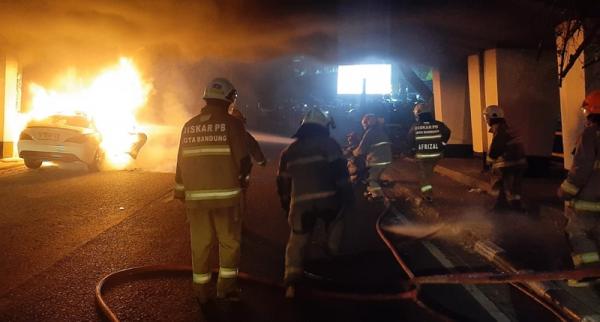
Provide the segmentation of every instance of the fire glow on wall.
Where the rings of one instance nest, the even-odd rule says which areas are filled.
[[[337,94],[363,94],[363,83],[365,86],[366,94],[388,94],[392,92],[391,79],[391,64],[365,64],[363,65],[342,65],[338,66],[337,90]]]

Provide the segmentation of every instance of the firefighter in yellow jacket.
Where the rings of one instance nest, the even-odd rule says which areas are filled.
[[[566,178],[558,190],[559,197],[566,201],[565,212],[568,222],[566,229],[572,249],[572,260],[575,268],[583,268],[600,267],[600,257],[599,253],[600,241],[600,89],[589,94],[582,105],[586,118],[586,125],[579,139],[575,149],[573,163]],[[580,281],[569,281],[569,285],[576,287],[587,286],[590,281],[584,280]]]
[[[193,286],[197,299],[201,304],[206,303],[210,296],[211,268],[209,264],[209,256],[216,238],[219,246],[219,269],[216,290],[217,298],[234,300],[239,299],[239,289],[237,279],[240,257],[241,221],[239,209],[242,183],[248,172],[250,161],[245,140],[245,129],[241,121],[228,114],[228,106],[235,101],[237,93],[233,85],[226,79],[216,78],[206,87],[203,97],[207,104],[199,114],[188,121],[182,129],[177,160],[175,197],[185,200],[186,212],[190,226],[193,270]]]

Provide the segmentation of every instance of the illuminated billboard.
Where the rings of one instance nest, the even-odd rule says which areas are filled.
[[[337,91],[338,94],[362,94],[363,90],[363,82],[366,81],[366,94],[388,94],[392,92],[391,79],[391,64],[366,64],[364,65],[342,65],[338,66]]]

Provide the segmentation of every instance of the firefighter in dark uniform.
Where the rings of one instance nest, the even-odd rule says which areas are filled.
[[[431,180],[436,165],[443,157],[443,150],[450,137],[451,133],[450,129],[442,122],[435,120],[430,105],[423,103],[417,103],[413,110],[417,122],[412,126],[408,133],[408,145],[413,152],[419,166],[420,190],[422,197],[429,202],[433,201],[433,186]]]
[[[527,166],[523,144],[520,141],[517,136],[513,134],[505,120],[504,113],[502,109],[495,105],[490,105],[485,109],[484,114],[485,119],[490,128],[489,132],[493,134],[492,141],[489,147],[486,159],[491,168],[492,188],[498,192],[497,199],[493,209],[496,211],[513,210],[518,211],[523,211],[521,200],[522,186],[523,177]]]
[[[353,200],[353,194],[345,159],[338,143],[329,136],[329,127],[333,124],[331,118],[317,108],[312,108],[305,116],[301,125],[294,136],[296,140],[283,151],[281,155],[277,179],[277,187],[282,206],[288,213],[288,221],[291,228],[290,236],[286,248],[284,281],[287,286],[286,297],[293,297],[296,284],[303,275],[305,248],[316,225],[318,220],[323,220],[330,229],[333,222],[339,221],[343,207],[350,205]]]
[[[574,153],[573,163],[567,177],[561,185],[558,191],[559,197],[566,201],[565,214],[568,220],[566,230],[571,245],[573,265],[577,268],[600,268],[600,257],[599,253],[600,241],[600,89],[589,94],[582,105],[586,118],[586,125],[577,143]],[[578,287],[587,286],[591,280],[584,280],[578,281],[568,280],[570,286]]]
[[[250,159],[245,141],[245,129],[241,121],[228,114],[228,106],[235,101],[237,93],[232,84],[226,79],[216,78],[206,87],[203,98],[207,102],[200,114],[189,120],[182,129],[177,162],[175,197],[185,200],[187,217],[190,224],[193,271],[193,286],[198,301],[203,305],[210,297],[211,266],[209,268],[209,256],[215,240],[219,242],[219,271],[216,286],[216,295],[218,299],[235,300],[239,299],[239,290],[237,279],[240,257],[241,221],[239,207],[243,182],[249,171]]]
[[[365,114],[361,121],[362,126],[365,131],[358,147],[353,151],[353,155],[358,158],[362,157],[365,161],[365,164],[368,172],[366,196],[370,199],[378,199],[383,197],[383,192],[380,183],[380,177],[383,172],[392,162],[392,158],[391,143],[382,125],[374,114]]]

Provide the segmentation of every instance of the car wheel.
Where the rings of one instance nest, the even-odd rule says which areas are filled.
[[[30,169],[36,169],[40,168],[42,164],[42,160],[32,159],[24,159],[25,166]]]
[[[88,164],[88,167],[89,171],[96,172],[101,170],[102,165],[104,158],[103,153],[99,150],[97,150],[94,156],[92,163]]]

